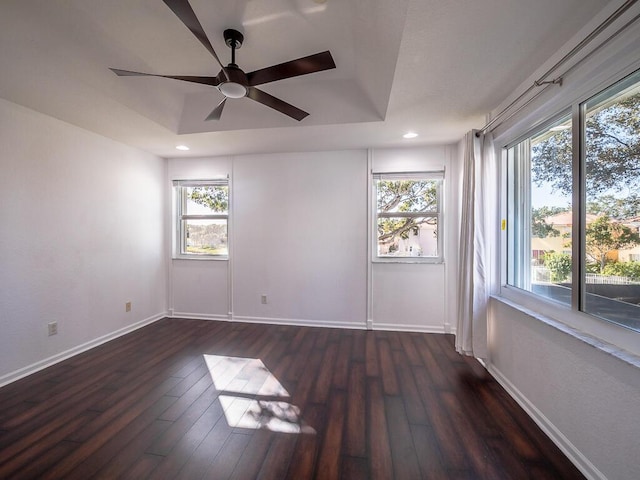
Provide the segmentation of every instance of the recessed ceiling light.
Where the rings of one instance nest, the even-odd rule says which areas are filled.
[[[179,145],[175,147],[177,148],[175,149],[182,151],[187,151],[191,149],[188,146],[184,145]]]
[[[406,133],[403,136],[403,138],[408,139],[414,138],[418,136],[418,134],[414,132],[411,131]]]

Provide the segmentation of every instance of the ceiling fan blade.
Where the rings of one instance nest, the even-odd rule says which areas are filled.
[[[224,71],[225,67],[220,60],[204,31],[192,8],[187,0],[163,0],[164,2],[204,46],[213,56]]]
[[[254,86],[275,81],[325,70],[332,69],[336,67],[335,63],[329,51],[326,51],[312,55],[269,67],[249,73],[247,73],[248,85]]]
[[[247,96],[253,100],[263,104],[276,110],[298,121],[300,121],[310,114],[269,94],[263,91],[253,87],[249,87],[247,90]]]
[[[204,121],[215,120],[219,120],[221,117],[222,112],[227,98],[225,97],[216,107],[207,117]]]
[[[118,69],[110,68],[116,75],[121,76],[148,76],[172,79],[195,83],[213,86],[218,86],[220,82],[219,76],[214,77],[206,76],[183,76],[161,75],[152,74]]]

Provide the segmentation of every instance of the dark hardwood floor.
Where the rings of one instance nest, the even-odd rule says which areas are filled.
[[[0,479],[87,479],[91,478],[164,479],[406,479],[571,479],[584,478],[495,381],[475,361],[455,354],[452,336],[425,334],[275,326],[205,321],[164,319],[0,389]]]

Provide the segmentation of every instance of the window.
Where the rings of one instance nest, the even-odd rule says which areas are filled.
[[[442,260],[442,234],[441,202],[442,194],[443,172],[424,172],[422,173],[395,173],[375,174],[373,177],[375,205],[374,237],[374,261],[402,261],[433,262]]]
[[[509,252],[508,283],[515,286],[564,303],[571,303],[572,277],[571,264],[572,206],[572,146],[571,121],[569,116],[563,116],[507,150],[509,183],[508,194],[509,214],[507,224]]]
[[[581,274],[586,280],[582,306],[587,313],[640,330],[640,263],[622,257],[640,251],[640,239],[637,228],[640,217],[640,73],[617,84],[591,99],[581,106],[582,116],[581,129],[584,140],[584,151],[581,160],[584,177],[581,181],[587,204],[581,219],[584,226],[584,250],[581,255],[584,260]]]
[[[555,121],[507,149],[508,258],[507,277],[508,284],[571,306],[575,309],[640,332],[640,235],[638,229],[640,225],[640,71],[574,108],[573,123],[567,115]]]
[[[229,190],[228,179],[222,180],[198,181],[174,181],[174,191],[176,214],[176,225],[175,256],[179,258],[228,258],[228,240]]]

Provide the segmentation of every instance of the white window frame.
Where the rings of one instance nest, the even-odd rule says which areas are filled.
[[[431,264],[444,263],[443,247],[444,243],[443,204],[445,170],[435,171],[403,172],[372,172],[371,207],[372,216],[371,241],[372,262],[379,263],[412,263]],[[437,222],[437,256],[390,256],[378,255],[378,232],[377,227],[379,218],[405,218],[408,217],[422,218],[427,217],[435,218]],[[377,206],[377,180],[437,180],[437,210],[433,212],[417,212],[387,213],[379,214]]]
[[[520,264],[515,264],[511,248],[521,252],[531,250],[531,219],[525,212],[530,212],[532,203],[530,186],[531,178],[531,139],[555,125],[569,121],[572,116],[570,110],[564,110],[504,147],[505,169],[507,174],[506,183],[506,217],[507,233],[505,257],[505,266],[503,284],[531,292],[531,264],[523,260]],[[522,163],[518,168],[518,174],[508,167],[513,161],[510,154],[512,148],[517,159]],[[517,287],[510,283],[514,277],[522,277],[523,286]],[[516,208],[509,208],[513,203],[517,204]]]
[[[228,260],[230,251],[229,218],[229,214],[231,207],[231,194],[229,178],[225,178],[204,180],[175,180],[172,182],[173,186],[174,224],[173,247],[173,259],[201,260]],[[186,252],[186,232],[184,226],[186,220],[225,220],[227,228],[227,254],[212,254],[190,253]],[[226,213],[221,213],[200,215],[186,214],[186,205],[187,199],[184,193],[188,187],[207,187],[209,186],[226,186],[228,189],[228,207]]]
[[[572,120],[572,140],[574,181],[573,202],[573,230],[572,235],[574,246],[572,254],[573,276],[574,280],[570,304],[562,304],[548,298],[510,284],[508,263],[511,259],[508,249],[509,241],[504,237],[505,243],[502,251],[501,272],[501,296],[516,303],[550,318],[555,318],[581,331],[588,332],[596,337],[633,352],[637,352],[637,345],[632,348],[628,346],[640,332],[628,326],[586,311],[584,301],[586,293],[583,279],[584,267],[584,235],[583,216],[586,205],[583,158],[585,154],[584,121],[587,104],[597,97],[613,91],[617,84],[623,85],[633,79],[637,82],[640,77],[640,70],[636,69],[603,85],[582,95],[571,102]],[[512,178],[508,178],[510,174],[507,167],[508,149],[535,135],[543,126],[551,124],[561,117],[566,115],[566,107],[560,113],[547,117],[549,119],[539,123],[523,135],[519,135],[516,140],[506,143],[502,150],[503,192],[507,192]],[[505,195],[506,201],[503,205],[503,218],[510,214],[509,196]],[[513,218],[509,217],[507,225],[514,227]]]

